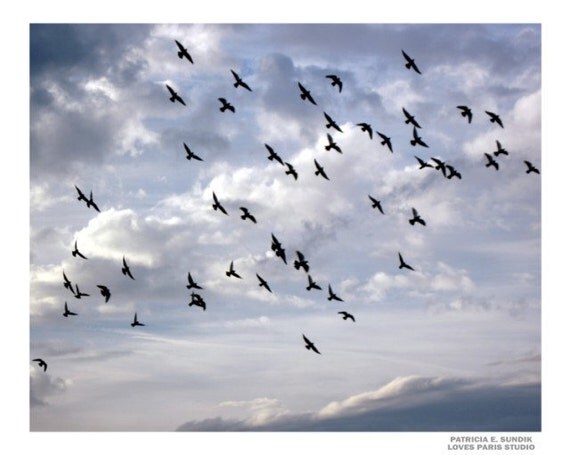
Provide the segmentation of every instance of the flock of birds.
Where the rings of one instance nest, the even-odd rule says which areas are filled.
[[[449,179],[455,178],[462,179],[462,175],[455,167],[436,157],[431,157],[431,163],[415,155],[420,169],[431,168],[442,173],[443,177]],[[311,276],[309,263],[302,252],[296,250],[296,258],[293,263],[294,268],[305,272],[308,281],[306,291],[323,289]],[[191,291],[189,306],[196,306],[205,312],[207,306],[205,301],[198,291],[203,289],[188,271],[186,288]],[[414,116],[403,107],[404,123],[412,126],[411,146],[430,147],[419,135],[418,130],[422,128]],[[278,163],[286,169],[284,173],[298,180],[298,173],[291,163],[287,162],[268,144],[264,144],[268,153],[267,159]],[[499,167],[498,156],[510,154],[496,139],[497,150],[491,153],[483,153],[487,160],[485,167],[492,167],[498,171]],[[90,295],[80,291],[78,283],[73,284],[63,270],[63,286],[71,292],[77,300]],[[271,249],[277,257],[287,264],[286,250],[281,243],[272,232],[271,237]],[[87,207],[101,212],[90,191],[89,199],[76,185],[77,200],[85,202]],[[301,100],[318,106],[311,93],[304,85],[298,82]],[[251,88],[234,70],[230,70],[234,80],[233,86],[252,92]],[[166,84],[170,101],[186,106],[186,102],[170,85]],[[414,60],[402,50],[406,69],[422,74]],[[324,112],[326,130],[332,129],[338,132],[343,133],[341,128],[330,115]],[[178,50],[178,57],[194,63],[190,53],[179,41],[175,40]],[[409,220],[410,225],[426,226],[426,221],[421,217],[416,209],[412,208],[412,216]],[[327,132],[327,144],[324,148],[328,151],[333,150],[342,154],[342,150],[331,135]],[[342,93],[343,82],[336,74],[330,74],[325,77],[330,80],[331,86],[338,88],[338,93]],[[467,105],[458,105],[459,113],[471,124],[473,117],[473,112]],[[214,191],[212,209],[228,216],[227,211]],[[225,98],[219,98],[221,112],[236,112],[236,108]],[[382,146],[386,146],[393,154],[391,138],[384,133],[376,131]],[[256,217],[245,207],[240,207],[241,219],[257,223]],[[195,154],[187,144],[183,143],[187,160],[204,161],[201,157]],[[225,275],[229,278],[242,279],[231,260]],[[503,122],[499,115],[485,110],[490,122],[504,128]],[[302,333],[305,349],[321,354],[315,345],[306,335]],[[106,303],[111,299],[111,293],[107,285],[99,284],[97,286]],[[315,159],[315,175],[330,180],[323,166]],[[135,280],[124,255],[121,270],[125,277]],[[333,290],[329,282],[327,301],[345,302]],[[372,126],[367,123],[355,124],[373,140],[374,136]],[[384,214],[380,199],[368,195],[374,210]],[[273,292],[267,280],[256,273],[259,286],[271,293]],[[399,269],[416,270],[405,261],[402,254],[398,251]],[[86,256],[80,252],[76,240],[72,252],[73,256],[87,261]],[[355,321],[355,316],[343,309],[337,312],[345,320]],[[527,174],[541,172],[529,161],[525,160]],[[63,317],[77,316],[77,313],[70,311],[65,300]],[[144,326],[135,311],[131,327]],[[46,371],[47,363],[41,357],[32,360]]]

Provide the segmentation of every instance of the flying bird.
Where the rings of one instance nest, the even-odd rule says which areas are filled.
[[[433,168],[436,170],[441,170],[444,177],[447,177],[446,164],[444,161],[432,157],[431,159],[436,163],[436,166]]]
[[[44,360],[40,358],[33,359],[34,362],[38,362],[38,366],[44,369],[44,373],[47,369],[47,364]]]
[[[467,117],[468,123],[471,123],[473,115],[471,110],[469,107],[462,105],[457,106],[457,108],[462,112],[460,112],[462,117]]]
[[[375,132],[380,136],[381,140],[381,145],[386,146],[387,146],[390,151],[390,152],[394,153],[393,152],[391,141],[391,138],[377,131]]]
[[[306,288],[307,291],[309,291],[312,289],[322,290],[322,288],[312,279],[311,275],[308,275],[308,285]]]
[[[256,219],[249,211],[246,207],[240,207],[240,210],[244,213],[240,216],[242,220],[250,219],[253,223],[257,223]]]
[[[135,280],[132,274],[131,273],[130,269],[126,262],[125,255],[123,258],[123,266],[121,270],[123,275],[128,276],[132,279]]]
[[[372,207],[373,209],[377,209],[381,212],[379,213],[385,214],[381,205],[381,201],[376,199],[373,197],[369,195],[368,196],[369,198],[372,202]]]
[[[176,43],[179,50],[177,54],[180,59],[187,58],[192,64],[194,63],[191,57],[191,56],[187,50],[179,41],[175,40]]]
[[[213,194],[214,203],[212,206],[214,210],[220,210],[223,214],[228,215],[228,214],[224,207],[220,204],[216,195],[214,191]]]
[[[191,301],[187,304],[190,306],[196,306],[201,307],[205,312],[206,308],[206,303],[202,297],[199,294],[192,292],[191,297]]]
[[[414,59],[413,59],[407,54],[402,49],[402,53],[406,61],[405,67],[408,69],[412,69],[418,73],[418,74],[422,74],[418,67],[417,66]]]
[[[491,123],[496,123],[502,128],[504,128],[502,121],[498,115],[492,112],[486,111],[485,112],[489,115],[490,119],[489,119]]]
[[[498,172],[499,168],[499,165],[497,161],[493,159],[492,155],[485,153],[485,155],[488,161],[485,167],[488,167],[493,166]]]
[[[343,92],[342,91],[343,84],[341,80],[337,75],[331,74],[330,75],[326,75],[325,77],[330,79],[331,81],[331,86],[338,86],[339,93]]]
[[[75,316],[78,314],[70,311],[69,312],[68,306],[66,301],[65,303],[63,316],[67,318],[69,316]]]
[[[72,292],[74,292],[72,284],[65,274],[64,270],[63,272],[63,276],[64,282],[63,281],[64,288],[66,288],[70,290]]]
[[[105,302],[106,304],[109,300],[111,296],[111,294],[107,286],[103,285],[97,285],[97,286],[100,290],[101,295],[105,298]]]
[[[344,132],[342,130],[334,120],[325,112],[324,113],[325,119],[327,120],[327,124],[325,125],[327,129],[332,127],[333,128],[340,132]]]
[[[307,261],[302,253],[298,251],[296,251],[297,257],[298,259],[294,261],[294,266],[297,271],[301,268],[307,273],[309,272],[309,266],[308,261]]]
[[[311,342],[303,333],[303,339],[305,343],[305,346],[307,350],[311,350],[317,353],[317,354],[321,354],[315,346],[313,342]]]
[[[145,326],[145,324],[139,322],[137,317],[137,313],[135,311],[134,319],[132,323],[131,322],[131,327],[140,326]]]
[[[167,84],[166,85],[166,86],[171,95],[169,99],[172,103],[175,103],[177,101],[181,103],[182,105],[186,106],[186,104],[183,99],[179,96],[175,90]]]
[[[87,202],[87,206],[88,208],[92,207],[98,212],[100,212],[100,210],[95,202],[93,201],[92,192],[90,192],[90,196],[88,201]]]
[[[366,132],[367,132],[371,141],[373,138],[373,133],[371,125],[367,123],[359,123],[356,125],[361,127],[361,131]]]
[[[317,104],[311,95],[310,91],[305,88],[299,81],[298,85],[301,91],[301,92],[300,96],[302,100],[306,100],[315,105],[317,105]]]
[[[203,161],[203,159],[191,151],[191,150],[187,145],[186,143],[183,143],[184,147],[186,151],[186,158],[187,160],[191,160],[194,159],[199,161]]]
[[[78,187],[74,185],[78,194],[77,200],[81,201],[81,200],[85,201],[88,205],[89,208],[89,202],[85,195],[84,194]]]
[[[416,223],[418,223],[424,226],[426,226],[426,222],[420,217],[416,209],[414,208],[412,208],[412,215],[413,215],[412,219],[409,220],[409,222],[412,226]]]
[[[316,167],[315,175],[321,175],[324,179],[329,180],[330,180],[325,172],[323,167],[318,163],[316,159],[314,159],[314,163]]]
[[[285,251],[281,244],[278,240],[274,235],[275,234],[271,234],[272,236],[272,242],[271,249],[275,252],[276,256],[281,258],[284,262],[286,264],[287,264]]]
[[[74,294],[75,298],[79,299],[82,297],[90,296],[89,294],[83,293],[79,290],[77,282],[75,286],[75,290]]]
[[[343,299],[342,299],[335,294],[332,289],[330,283],[328,286],[328,291],[329,295],[327,298],[328,302],[329,301],[335,300],[343,302]]]
[[[282,165],[284,165],[284,163],[281,157],[274,151],[272,147],[266,144],[264,144],[269,153],[268,159],[270,160],[274,160],[281,164]]]
[[[540,174],[540,171],[530,162],[526,160],[524,160],[524,162],[527,166],[526,174],[531,174],[529,173],[533,172],[537,174]]]
[[[418,135],[416,127],[414,125],[413,132],[413,138],[410,142],[412,146],[418,145],[428,148],[430,147],[422,140],[422,138]]]
[[[242,277],[234,271],[233,261],[231,261],[229,270],[225,272],[226,276],[229,277],[233,276],[239,279],[242,279]]]
[[[509,154],[507,150],[502,147],[501,143],[497,140],[496,139],[497,150],[493,152],[493,155],[497,157],[502,154],[504,155],[508,155]]]
[[[446,164],[446,167],[449,172],[447,176],[448,179],[453,179],[451,178],[455,177],[459,179],[462,179],[462,177],[461,173],[456,170],[454,166]]]
[[[232,111],[230,112],[235,113],[235,107],[224,98],[218,98],[218,99],[222,104],[223,105],[219,108],[221,112],[225,112],[227,110]]]
[[[244,82],[241,78],[234,70],[230,70],[234,77],[235,81],[233,85],[236,89],[237,88],[240,86],[251,92],[253,92],[252,91],[248,84]]]
[[[353,322],[355,322],[355,319],[353,315],[345,311],[341,311],[337,313],[343,315],[343,320],[352,319]]]
[[[79,252],[77,245],[77,241],[76,239],[74,246],[74,248],[72,252],[73,257],[79,256],[80,257],[86,260],[88,259],[88,258],[84,256],[81,252]]]
[[[427,167],[433,168],[433,166],[420,158],[416,156],[415,157],[416,159],[420,165],[420,170]]]
[[[338,153],[342,153],[342,151],[341,149],[333,139],[331,135],[327,133],[328,145],[325,145],[325,150],[329,151],[332,149],[336,150]]]
[[[406,124],[410,124],[416,127],[417,128],[421,129],[421,127],[417,121],[416,121],[414,116],[413,116],[404,108],[402,108],[402,110],[406,118],[405,123]]]
[[[298,174],[295,169],[290,163],[286,162],[285,163],[285,167],[286,165],[287,169],[285,172],[286,175],[292,175],[296,181],[298,178]]]
[[[400,264],[399,265],[398,269],[406,268],[413,271],[416,270],[411,267],[411,266],[404,262],[403,258],[402,257],[401,253],[398,253],[399,257]]]
[[[272,291],[269,286],[266,280],[263,279],[260,275],[256,273],[256,275],[259,281],[259,286],[264,288],[271,293],[272,293]]]
[[[198,289],[204,289],[194,281],[189,271],[187,277],[188,283],[186,286],[188,290],[193,288]]]

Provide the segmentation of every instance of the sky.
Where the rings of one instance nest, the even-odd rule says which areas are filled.
[[[30,29],[30,430],[43,431],[541,431],[541,175],[526,173],[525,159],[541,169],[541,26],[536,24],[390,24],[257,24],[106,24],[31,24]],[[419,169],[416,156],[431,163],[434,156],[457,168],[463,178],[446,179],[437,169]],[[312,276],[324,289],[307,291],[307,273],[292,266],[297,250],[306,255]],[[204,289],[198,291],[208,308],[189,306],[191,291],[186,288],[188,272]],[[412,130],[401,109],[411,112],[422,127],[417,130],[429,148],[411,146]],[[267,143],[300,174],[295,181],[278,162],[267,160]],[[496,140],[510,153],[497,157],[500,169],[487,168],[485,154],[497,151]],[[63,273],[89,295],[78,300],[63,284]],[[286,249],[287,265],[271,251],[272,233]],[[100,213],[77,199],[76,186],[92,196]],[[406,69],[402,50],[414,58],[422,74]],[[188,49],[194,63],[177,57],[176,39]],[[166,84],[176,89],[187,105],[170,102]],[[301,99],[298,82],[311,91],[317,106]],[[252,89],[235,88],[231,70],[235,70]],[[220,112],[220,96],[234,104],[236,113]],[[471,124],[460,114],[457,105],[468,105],[474,114]],[[337,122],[343,132],[326,129],[325,111]],[[392,137],[393,153],[381,144],[377,131]],[[240,219],[240,207],[248,207],[258,223]],[[341,93],[325,76],[336,74],[344,81]],[[214,191],[229,215],[212,210]],[[504,128],[490,122],[485,110],[500,114]],[[328,132],[343,151],[325,150]],[[330,181],[315,175],[314,159],[324,167]],[[409,225],[414,207],[427,225]],[[106,303],[96,285],[107,285],[113,295]],[[314,342],[321,354],[305,349],[302,334]],[[129,264],[134,281],[121,274],[123,256]],[[187,161],[184,143],[204,161]],[[380,199],[384,214],[372,208],[369,196]],[[327,300],[329,284],[344,302]],[[45,373],[31,360],[40,357],[49,363]],[[399,269],[398,252],[415,270]],[[225,275],[231,261],[242,280]],[[273,292],[260,288],[256,273],[267,281]],[[87,260],[71,255],[75,241]],[[372,140],[357,124],[371,124]],[[135,311],[144,327],[130,327]],[[62,317],[65,301],[76,316]],[[341,319],[340,310],[353,314],[355,321]]]

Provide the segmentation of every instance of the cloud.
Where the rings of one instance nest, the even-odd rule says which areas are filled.
[[[30,407],[46,406],[49,404],[48,399],[52,396],[65,392],[70,385],[72,385],[72,381],[64,379],[60,377],[53,377],[49,372],[45,372],[33,366],[30,370]]]

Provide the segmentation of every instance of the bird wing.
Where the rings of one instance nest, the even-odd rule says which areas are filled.
[[[234,77],[236,81],[237,82],[239,83],[240,82],[240,78],[237,73],[233,70],[232,69],[230,70]]]
[[[414,218],[418,216],[418,213],[416,209],[414,208],[412,208],[413,218],[414,216]]]
[[[408,54],[404,53],[406,52],[402,50],[403,51],[401,51],[403,55],[406,60],[406,61],[411,62],[412,59],[411,58]]]
[[[166,86],[169,91],[171,95],[176,97],[177,95],[175,91],[167,84],[166,85]]]

